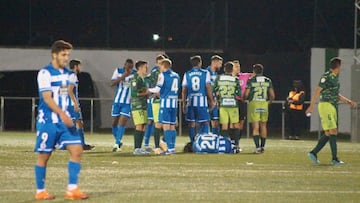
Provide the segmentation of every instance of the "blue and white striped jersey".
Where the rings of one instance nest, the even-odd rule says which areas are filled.
[[[45,102],[42,95],[43,92],[52,91],[52,97],[54,101],[63,111],[67,112],[68,102],[69,97],[68,93],[69,77],[69,72],[70,72],[67,68],[61,69],[57,69],[50,63],[39,71],[37,77],[38,88],[39,98],[38,115],[37,120],[40,123],[57,123],[62,121],[59,116],[51,110]]]
[[[80,105],[78,97],[78,91],[79,81],[76,73],[75,72],[70,70],[69,75],[69,84],[74,86],[73,91],[75,92],[73,92],[75,96],[76,100],[80,107]],[[70,106],[74,106],[74,102],[71,99],[69,95],[69,101],[68,105]]]
[[[189,106],[198,107],[206,107],[208,106],[207,101],[207,93],[206,86],[207,84],[211,84],[210,75],[209,71],[205,70],[202,69],[198,67],[195,67],[185,73],[183,79],[182,83],[182,87],[186,87],[187,89],[187,96],[188,104]]]
[[[175,72],[171,70],[167,70],[167,71],[160,73],[158,78],[157,87],[161,88],[160,93],[160,107],[163,108],[177,108],[178,106],[178,92],[180,84],[180,79],[179,75]]]
[[[133,69],[131,74],[129,76],[125,77],[123,81],[116,85],[115,92],[114,100],[113,103],[117,103],[130,104],[130,81],[133,77],[137,70]],[[123,67],[119,67],[115,69],[112,77],[111,80],[116,80],[119,76],[120,78],[125,71],[125,70]]]
[[[210,133],[206,134],[197,134],[193,143],[193,148],[195,153],[216,153],[223,154],[234,153],[233,147],[229,138],[214,134]]]
[[[215,70],[214,72],[212,71],[210,66],[208,66],[206,70],[209,72],[210,76],[211,85],[213,86],[218,75],[218,74]]]

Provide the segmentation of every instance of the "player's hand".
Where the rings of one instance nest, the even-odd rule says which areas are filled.
[[[160,93],[156,93],[155,96],[158,98],[160,98]]]
[[[209,110],[212,111],[214,109],[215,105],[213,101],[212,101],[210,102],[209,103]]]
[[[70,126],[71,128],[74,124],[71,118],[66,114],[64,113],[66,112],[62,112],[60,115],[60,117],[63,122],[66,126],[70,128]]]
[[[349,103],[350,107],[354,109],[357,108],[357,103],[353,101],[349,101]]]
[[[314,106],[310,105],[305,112],[306,116],[307,115],[310,113],[311,114],[313,112]]]

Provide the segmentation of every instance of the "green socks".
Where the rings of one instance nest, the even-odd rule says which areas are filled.
[[[157,128],[155,128],[154,132],[154,136],[155,148],[159,148],[160,146],[159,145],[160,141],[161,129]]]
[[[315,147],[311,152],[311,153],[316,154],[324,147],[329,140],[329,137],[325,135],[322,135],[318,141],[317,145]],[[335,140],[335,146],[336,144],[336,138]]]
[[[134,137],[134,145],[135,149],[137,148],[141,148],[142,143],[144,135],[144,131],[141,131],[135,130]]]
[[[259,148],[260,146],[259,142],[260,138],[260,136],[258,135],[254,135],[253,138],[256,148]]]
[[[221,130],[221,135],[225,137],[229,137],[229,130]]]
[[[261,136],[261,148],[264,148],[265,147],[266,139],[267,138],[262,138]]]
[[[329,137],[329,141],[332,155],[332,159],[335,160],[337,159],[337,136],[335,135],[330,135]]]

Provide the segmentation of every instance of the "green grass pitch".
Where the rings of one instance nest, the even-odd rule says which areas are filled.
[[[243,153],[235,155],[187,154],[180,153],[187,139],[186,137],[177,137],[177,148],[178,154],[171,156],[132,156],[133,136],[125,136],[123,151],[118,153],[111,153],[113,141],[112,135],[108,134],[86,135],[87,142],[96,145],[96,150],[84,152],[79,186],[83,191],[89,193],[90,199],[83,202],[221,202],[356,202],[360,202],[360,144],[342,141],[338,143],[339,156],[346,164],[342,166],[332,166],[329,146],[327,145],[319,155],[320,165],[315,167],[305,154],[315,145],[316,141],[291,141],[275,139],[268,139],[266,153],[258,155],[252,154],[254,148],[252,139],[241,139]],[[0,137],[0,202],[33,202],[35,188],[33,167],[37,156],[33,151],[34,133],[1,132]],[[56,199],[50,202],[65,202],[64,195],[67,182],[67,165],[68,155],[66,151],[55,151],[49,163],[47,174],[46,187],[49,192],[55,195]]]

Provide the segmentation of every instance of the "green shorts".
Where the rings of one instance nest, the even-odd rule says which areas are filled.
[[[155,123],[158,123],[159,122],[159,118],[160,104],[159,102],[154,102],[152,103],[153,119]]]
[[[331,103],[327,102],[321,102],[318,104],[318,108],[320,119],[321,119],[321,123],[323,130],[326,130],[337,129],[337,111],[336,109]]]
[[[240,122],[239,121],[239,112],[237,107],[220,107],[219,110],[219,120],[220,124],[226,124],[230,123],[231,124]]]
[[[248,118],[250,123],[255,122],[267,122],[269,113],[268,110],[268,102],[266,101],[250,101],[248,107]]]
[[[147,111],[145,110],[134,110],[133,112],[132,110],[132,114],[133,120],[135,125],[146,124],[147,122]]]

